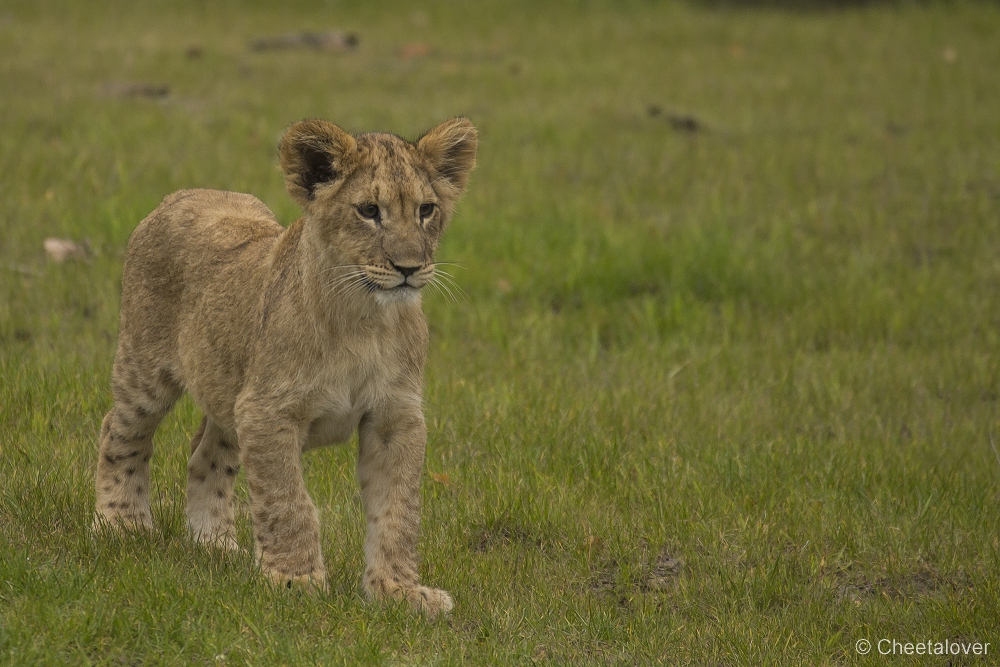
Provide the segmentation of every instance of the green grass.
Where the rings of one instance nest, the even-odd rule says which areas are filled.
[[[959,658],[950,664],[996,664],[1000,650],[1000,454],[1000,275],[1000,10],[994,3],[880,3],[808,11],[711,3],[561,2],[512,9],[496,4],[252,3],[74,3],[17,1],[0,7],[0,545],[0,661],[15,664],[861,664],[946,664],[942,657],[857,655],[857,639],[989,641],[990,656]],[[331,592],[314,596],[273,591],[255,575],[250,555],[225,558],[190,544],[184,530],[185,451],[200,416],[186,398],[159,429],[153,467],[155,535],[112,538],[90,532],[99,421],[108,408],[123,251],[132,228],[165,194],[189,186],[254,192],[287,223],[299,214],[284,192],[274,150],[283,128],[302,117],[322,116],[353,130],[385,129],[410,136],[461,113],[481,128],[480,164],[438,256],[465,267],[454,272],[465,293],[455,303],[432,293],[425,300],[433,337],[425,387],[429,441],[423,490],[422,577],[454,594],[456,610],[435,624],[396,607],[365,604],[360,592],[363,531],[353,445],[306,454],[307,483],[320,509]],[[362,45],[354,53],[250,52],[249,40],[296,29],[355,29]],[[88,259],[52,265],[41,250],[50,235],[89,243]],[[130,80],[170,86],[166,99],[121,98],[106,85]],[[427,58],[401,60],[398,47],[414,40],[432,45]],[[244,482],[239,480],[241,545],[251,547]],[[697,118],[695,133],[673,127],[672,114]]]

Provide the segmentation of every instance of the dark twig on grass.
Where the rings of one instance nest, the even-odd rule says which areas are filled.
[[[672,128],[676,130],[690,133],[694,133],[705,129],[703,124],[696,116],[689,114],[683,114],[671,112],[666,112],[659,104],[649,104],[646,110],[648,116],[655,118],[664,116]]]
[[[353,50],[358,47],[359,39],[355,33],[339,31],[315,32],[306,31],[256,39],[250,43],[249,48],[254,51],[277,50],[304,48],[328,52],[345,52]]]
[[[139,98],[160,99],[168,97],[170,93],[170,87],[166,85],[141,82],[109,82],[102,86],[102,92],[108,96],[126,98]]]

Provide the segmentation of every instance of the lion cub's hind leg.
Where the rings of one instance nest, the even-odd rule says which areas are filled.
[[[231,550],[237,549],[234,514],[233,497],[234,482],[240,467],[238,447],[225,437],[220,428],[206,416],[192,442],[192,453],[188,466],[187,509],[188,525],[192,537],[199,542]]]
[[[96,475],[96,506],[95,527],[104,521],[116,526],[152,528],[149,494],[150,486],[149,463],[153,449],[153,435],[162,418],[167,414],[183,390],[165,371],[138,372],[139,365],[131,366],[121,362],[120,357],[116,362],[113,374],[113,407],[103,420],[100,437],[100,450]]]

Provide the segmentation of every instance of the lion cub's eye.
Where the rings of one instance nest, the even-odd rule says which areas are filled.
[[[422,219],[426,219],[432,215],[436,207],[436,205],[432,203],[423,203],[419,208],[419,214]]]
[[[380,211],[378,205],[370,202],[368,203],[364,203],[357,206],[357,210],[362,217],[373,220],[379,218]]]

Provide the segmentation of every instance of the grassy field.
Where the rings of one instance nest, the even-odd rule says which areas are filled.
[[[1000,221],[1000,8],[993,3],[883,4],[808,10],[679,2],[428,3],[297,2],[80,3],[12,0],[0,8],[0,661],[9,664],[198,665],[402,664],[985,665],[1000,663]],[[363,520],[355,475],[356,444],[306,454],[307,483],[320,510],[331,591],[320,596],[272,590],[255,575],[250,555],[226,558],[189,543],[184,522],[185,453],[201,417],[186,398],[159,429],[153,467],[155,535],[99,539],[90,532],[98,426],[108,408],[123,252],[131,230],[167,193],[189,186],[254,192],[287,224],[300,214],[283,190],[275,149],[283,128],[303,117],[323,116],[351,130],[387,129],[410,137],[454,114],[469,116],[481,130],[479,165],[438,257],[464,266],[454,274],[465,294],[424,298],[433,336],[425,387],[429,439],[423,490],[422,575],[453,594],[457,607],[448,619],[430,623],[400,608],[366,604],[361,594]],[[349,53],[249,49],[252,40],[297,30],[355,30],[360,46]],[[988,656],[861,656],[855,642],[991,641]],[[87,257],[54,264],[42,250],[48,236],[85,243]],[[241,545],[252,546],[243,478],[239,479]]]

